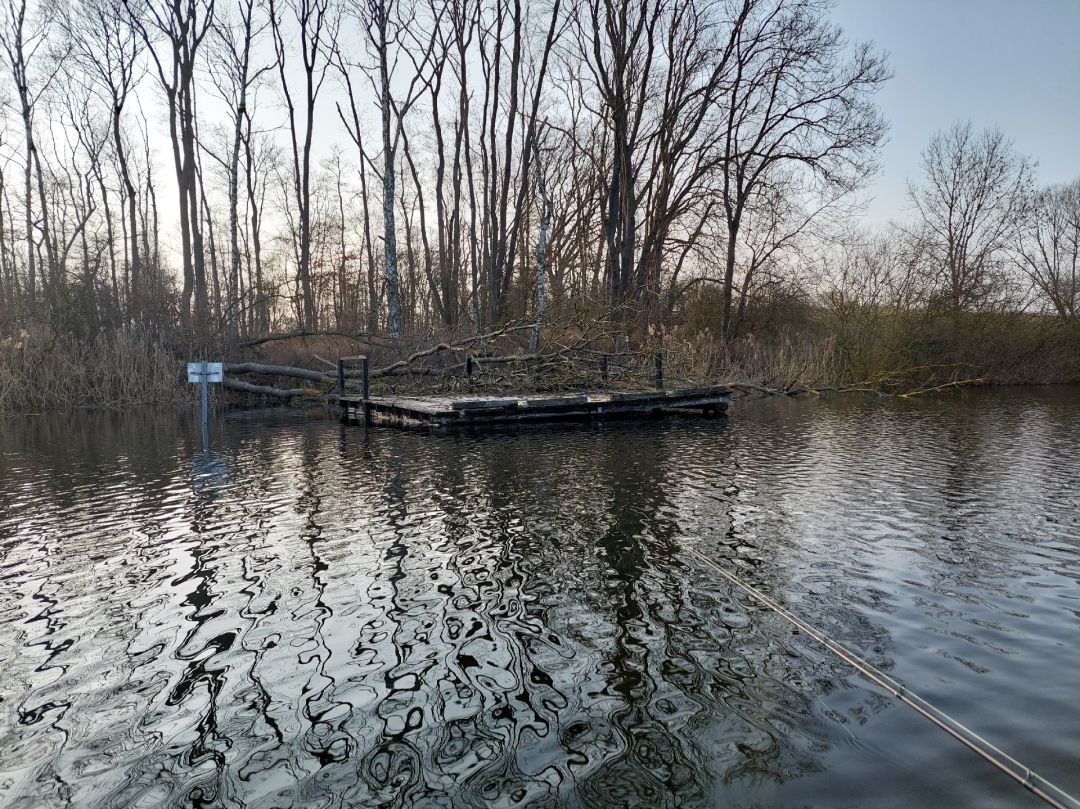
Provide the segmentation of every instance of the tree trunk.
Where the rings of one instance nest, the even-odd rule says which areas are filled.
[[[388,326],[393,339],[400,339],[402,331],[401,297],[397,259],[394,195],[395,191],[394,146],[391,139],[391,119],[386,6],[385,0],[380,0],[378,21],[379,43],[380,97],[383,150],[383,198],[385,265],[385,273],[387,288]]]

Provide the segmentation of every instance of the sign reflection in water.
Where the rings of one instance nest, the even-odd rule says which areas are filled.
[[[1080,550],[1080,420],[1073,391],[995,392],[924,402],[833,401],[744,403],[729,421],[561,428],[434,436],[353,429],[301,416],[245,416],[215,429],[215,452],[202,455],[189,423],[147,414],[0,421],[0,667],[0,805],[7,806],[679,806],[1036,806],[1036,801],[701,566],[681,549],[688,540],[874,663],[914,686],[1066,787],[1077,791],[1075,661]]]

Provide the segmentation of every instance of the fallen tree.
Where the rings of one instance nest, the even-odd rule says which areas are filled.
[[[225,388],[251,394],[288,400],[293,398],[306,397],[318,397],[322,395],[322,391],[308,388],[282,389],[269,386],[255,384],[225,376],[223,383]]]
[[[331,376],[324,372],[292,366],[271,365],[246,362],[248,363],[225,363],[223,369],[225,373],[234,374],[252,374],[266,376],[280,376],[304,379],[322,384],[331,380]]]

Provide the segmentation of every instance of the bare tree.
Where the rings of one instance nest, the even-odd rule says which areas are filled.
[[[263,254],[263,219],[266,206],[266,197],[278,158],[278,153],[270,141],[253,132],[251,110],[246,107],[242,139],[243,143],[244,171],[249,222],[248,235],[251,247],[248,253],[248,274],[253,292],[251,306],[253,310],[253,331],[264,333],[270,326],[270,306]]]
[[[1080,178],[1068,184],[1053,186],[1042,190],[1033,197],[1029,215],[1021,219],[1016,238],[1015,254],[1018,264],[1035,285],[1038,291],[1062,318],[1073,319],[1080,316]]]
[[[126,3],[132,23],[136,26],[151,56],[158,80],[166,98],[174,167],[178,187],[184,287],[182,295],[182,314],[185,321],[191,318],[191,301],[194,296],[194,320],[199,333],[204,334],[208,324],[209,302],[202,233],[196,147],[195,102],[196,85],[195,74],[199,61],[199,50],[213,22],[215,0],[149,0],[142,7]]]
[[[35,305],[38,283],[36,272],[36,245],[34,237],[35,220],[33,210],[34,187],[33,181],[36,174],[42,233],[49,258],[48,270],[51,277],[56,271],[48,215],[44,200],[45,192],[40,159],[35,138],[34,113],[39,101],[57,74],[62,60],[53,59],[51,64],[46,64],[37,79],[35,88],[31,88],[31,73],[47,56],[46,52],[53,23],[53,7],[48,5],[32,10],[26,0],[4,0],[0,7],[0,47],[4,52],[18,98],[18,109],[24,131],[24,211],[28,292],[31,307]]]
[[[347,112],[338,106],[339,116],[360,153],[361,173],[369,164],[381,179],[384,246],[384,270],[387,304],[387,317],[390,333],[396,339],[402,335],[401,286],[395,213],[395,192],[398,149],[405,134],[405,118],[433,80],[432,66],[435,59],[442,11],[437,9],[426,30],[414,5],[404,6],[397,0],[358,0],[352,4],[352,13],[366,33],[366,47],[376,63],[372,66],[364,66],[339,51],[337,63],[345,84],[349,108]],[[369,81],[379,109],[382,159],[380,167],[363,146],[359,91],[352,79],[352,72],[359,68]],[[402,54],[409,60],[412,70],[408,77],[396,76],[405,89],[395,95],[391,88]]]
[[[140,76],[139,60],[143,47],[143,42],[137,31],[131,26],[120,0],[84,0],[65,20],[66,31],[72,51],[79,65],[91,76],[110,107],[112,146],[127,203],[126,237],[129,245],[125,278],[129,278],[129,293],[134,299],[128,303],[138,306],[142,288],[139,225],[137,212],[139,196],[129,161],[122,117],[126,103]]]
[[[1033,174],[1031,162],[1016,151],[1012,143],[996,128],[976,133],[970,123],[955,125],[934,135],[923,154],[922,163],[924,183],[909,186],[909,195],[920,225],[925,229],[933,268],[940,279],[943,298],[953,313],[978,308],[986,303],[994,292],[1000,291],[1003,255],[1015,233],[1015,224],[1023,215],[1029,203]]]
[[[534,354],[538,349],[540,334],[542,328],[547,299],[547,247],[553,209],[553,203],[547,189],[544,167],[541,157],[541,150],[535,138],[532,144],[534,152],[537,188],[541,206],[541,215],[536,247],[536,294],[535,323],[529,348]]]
[[[231,337],[237,337],[240,321],[241,252],[240,245],[240,158],[245,139],[245,124],[251,126],[247,108],[252,86],[267,72],[273,69],[273,64],[252,65],[252,51],[259,37],[269,25],[269,17],[261,18],[261,3],[256,0],[236,0],[234,13],[232,9],[224,9],[215,22],[216,46],[209,61],[211,75],[219,93],[229,106],[232,117],[231,143],[225,165],[228,189],[230,257],[227,310],[227,330]]]
[[[727,233],[727,248],[724,265],[722,326],[726,340],[735,336],[732,312],[739,238],[747,208],[761,185],[770,183],[775,172],[796,168],[821,185],[851,191],[859,187],[874,172],[876,151],[887,129],[872,97],[890,75],[883,58],[864,43],[849,49],[840,28],[828,20],[826,0],[755,0],[735,39],[735,52],[725,102],[722,193],[721,198]]]
[[[293,163],[293,190],[298,216],[298,259],[297,272],[302,298],[303,326],[308,329],[316,328],[317,312],[311,277],[311,222],[312,140],[314,132],[316,104],[328,72],[338,33],[339,18],[335,5],[329,0],[294,0],[284,3],[280,0],[270,0],[270,15],[282,91],[288,115]],[[286,8],[290,10],[296,26],[292,33],[297,36],[304,77],[303,110],[298,113],[288,78],[288,43],[292,38],[285,28],[284,12]],[[297,123],[302,113],[302,123]]]
[[[757,296],[795,285],[794,253],[870,173],[884,127],[872,98],[888,71],[867,46],[849,46],[828,18],[829,0],[583,0],[537,0],[76,0],[64,10],[61,38],[27,0],[0,0],[0,52],[12,77],[0,161],[0,305],[12,312],[43,292],[58,323],[68,303],[98,322],[165,331],[180,326],[186,339],[257,337],[276,327],[303,332],[361,327],[394,335],[459,329],[519,317],[533,319],[536,345],[552,312],[570,308],[618,318],[633,339],[644,334],[642,318],[676,324],[707,282],[723,289],[724,336],[733,337]],[[158,98],[167,117],[180,208],[157,205],[152,133]],[[346,161],[321,117],[324,104],[333,104],[355,150]],[[53,46],[70,48],[75,58],[57,68]],[[170,264],[173,230],[179,231],[175,287]],[[42,94],[58,68],[65,87]]]
[[[579,18],[580,51],[591,73],[604,109],[604,125],[611,131],[610,169],[604,218],[604,235],[607,246],[607,276],[612,303],[617,306],[630,289],[637,235],[637,182],[641,157],[637,156],[648,99],[652,84],[658,38],[657,34],[665,4],[648,0],[621,2],[617,0],[589,0]]]

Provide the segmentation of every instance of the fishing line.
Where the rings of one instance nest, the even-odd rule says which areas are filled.
[[[1054,784],[1002,750],[912,690],[844,646],[828,637],[776,601],[745,582],[693,547],[684,545],[689,553],[837,656],[869,680],[946,732],[1055,809],[1080,809],[1080,800]]]

